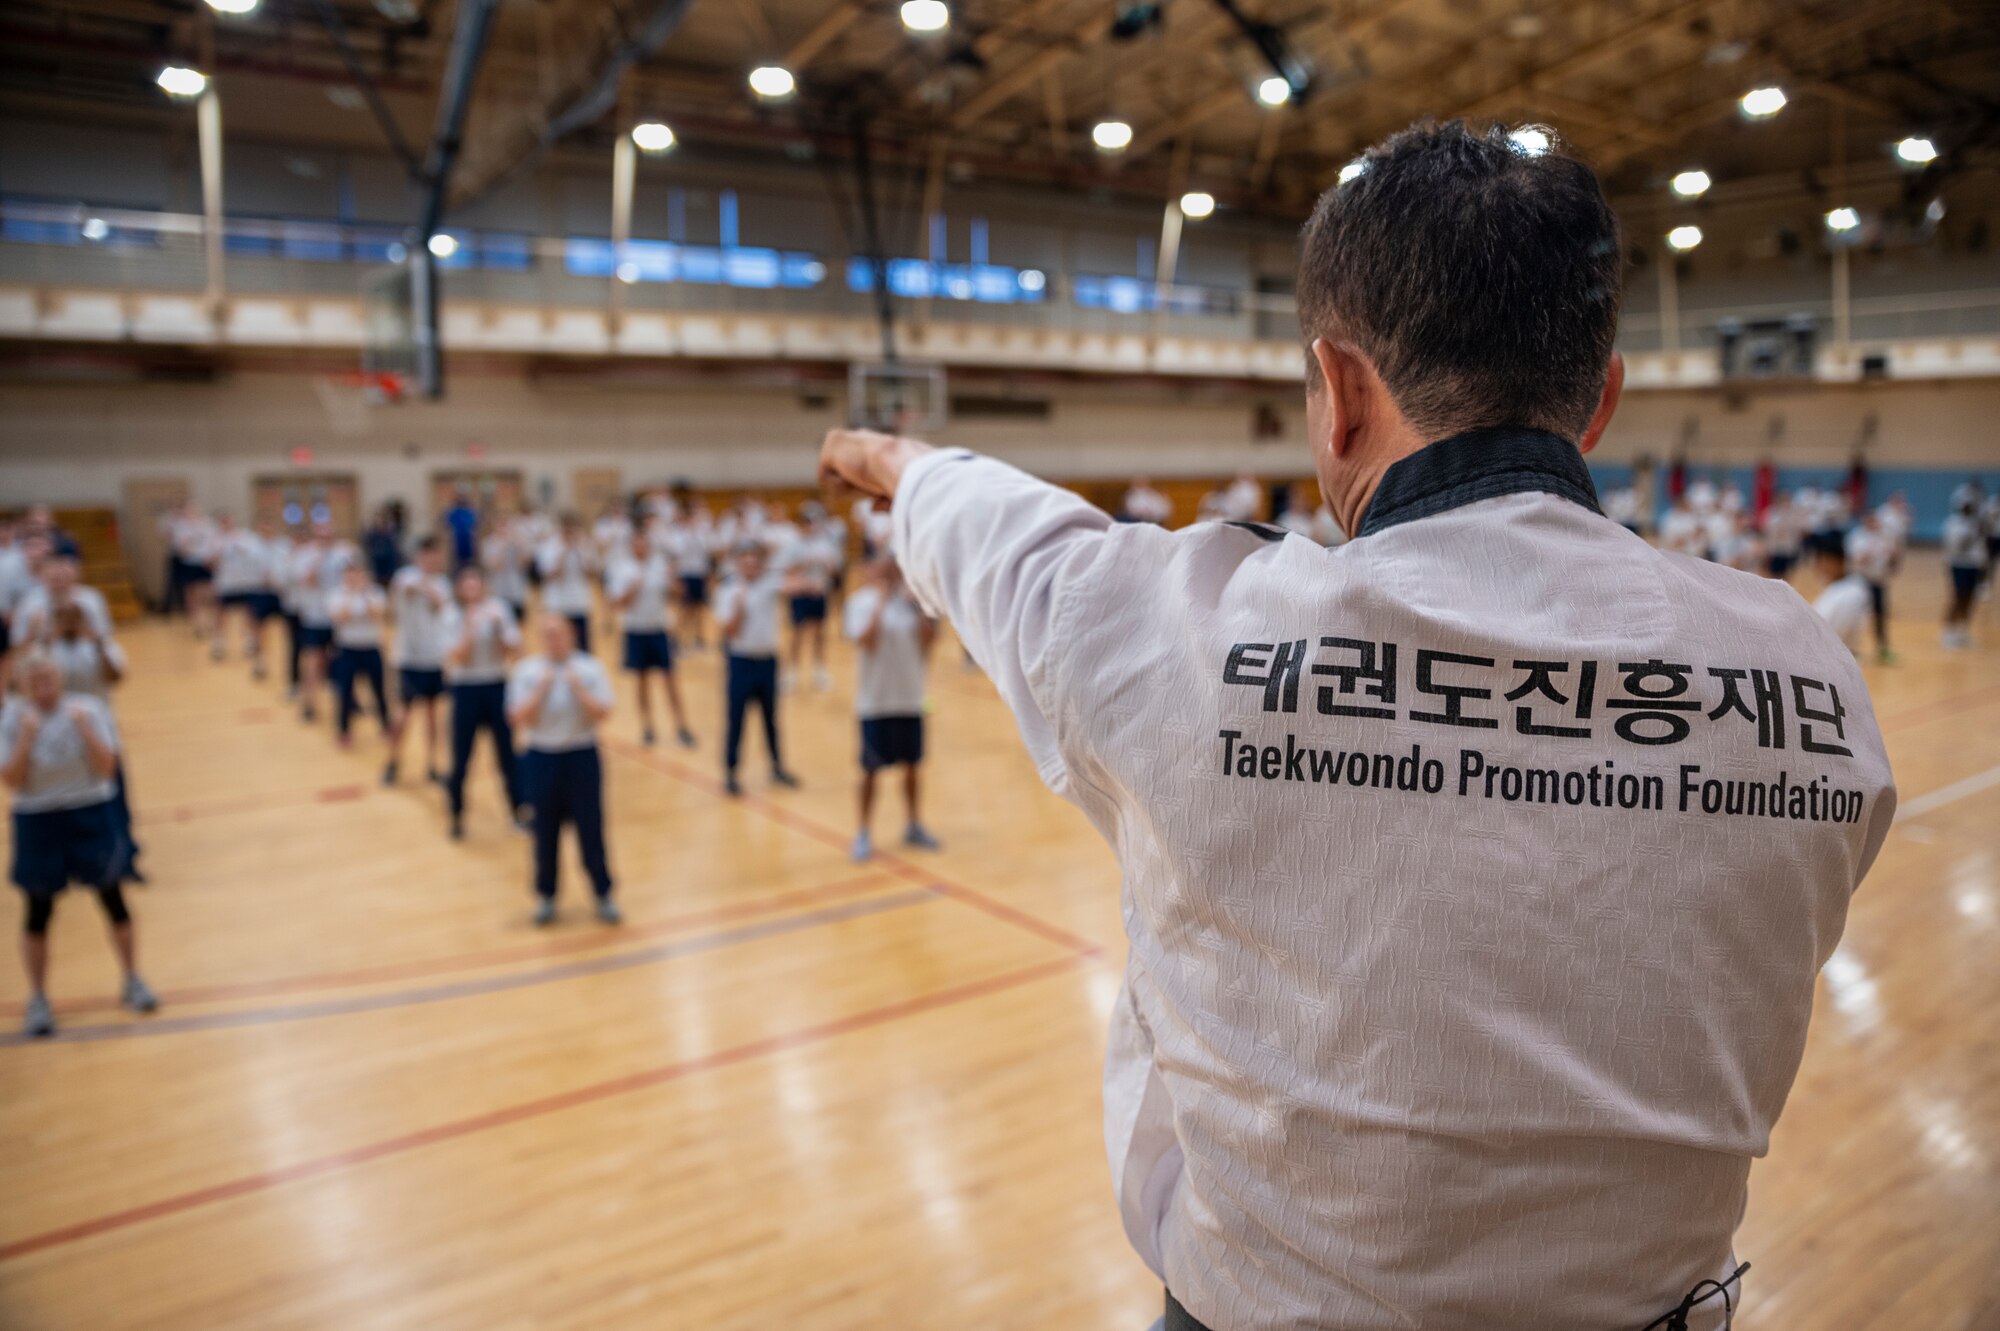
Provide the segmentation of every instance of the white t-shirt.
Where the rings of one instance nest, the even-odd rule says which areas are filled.
[[[707,534],[690,521],[680,520],[666,525],[662,530],[661,543],[672,560],[676,574],[683,577],[698,577],[707,575],[710,568],[710,555]]]
[[[1979,569],[1985,567],[1989,557],[1984,534],[1976,517],[1954,512],[1945,519],[1941,533],[1943,553],[1946,563],[1955,567]]]
[[[649,633],[669,631],[673,622],[670,601],[675,575],[666,555],[660,551],[650,551],[643,563],[629,555],[611,566],[606,579],[606,594],[615,602],[622,601],[628,592],[634,593],[631,603],[620,607],[621,624],[625,633]]]
[[[444,670],[448,681],[457,684],[486,684],[503,682],[507,676],[509,655],[521,646],[521,633],[512,609],[497,597],[490,596],[469,612],[455,601],[447,607],[442,617],[441,630],[446,647]],[[471,635],[471,650],[465,661],[454,663],[450,655],[466,638],[469,626]]]
[[[725,625],[741,611],[742,622],[736,635],[728,640],[727,649],[731,655],[755,658],[776,657],[779,645],[779,604],[784,576],[774,569],[768,569],[755,582],[746,583],[741,576],[732,574],[722,585],[716,599],[715,616],[718,624]]]
[[[1134,485],[1128,489],[1122,502],[1122,508],[1125,515],[1136,520],[1158,524],[1165,524],[1172,517],[1173,507],[1171,500],[1160,491],[1149,486]]]
[[[89,695],[107,701],[113,684],[110,672],[115,669],[122,678],[126,668],[126,655],[115,639],[79,637],[74,639],[52,639],[45,648],[62,673],[65,693]]]
[[[1858,653],[1872,617],[1872,598],[1868,581],[1857,573],[1851,573],[1824,589],[1814,603],[1813,608],[1849,649]]]
[[[544,610],[569,616],[588,615],[591,609],[590,574],[595,567],[594,555],[581,542],[567,545],[557,537],[543,543],[537,555],[537,562],[543,578],[542,597]]]
[[[1120,525],[1079,498],[999,462],[947,448],[918,458],[903,472],[894,505],[900,560],[919,603],[947,615],[1004,697],[1044,780],[1083,810],[1119,855],[1129,948],[1105,1063],[1105,1134],[1127,1236],[1191,1314],[1224,1331],[1635,1328],[1673,1308],[1698,1280],[1726,1277],[1752,1159],[1764,1152],[1802,1056],[1816,980],[1894,817],[1894,784],[1858,664],[1786,585],[1657,551],[1596,511],[1587,471],[1572,445],[1526,430],[1478,432],[1389,469],[1355,538],[1332,552],[1251,527]]]
[[[526,572],[525,536],[517,530],[510,529],[504,532],[490,532],[481,540],[480,561],[486,573],[489,592],[511,604],[526,604],[529,587]]]
[[[826,596],[831,588],[833,574],[841,562],[842,551],[821,532],[809,530],[804,532],[795,532],[781,549],[774,563],[787,575],[788,589],[793,595]]]
[[[1891,575],[1896,551],[1894,539],[1885,532],[1871,531],[1864,527],[1856,527],[1846,536],[1845,547],[1852,572],[1875,584],[1885,583]]]
[[[342,588],[332,593],[328,603],[328,612],[336,645],[345,648],[379,648],[382,642],[383,624],[387,603],[385,596],[372,582],[357,590]]]
[[[393,607],[396,625],[396,657],[399,668],[441,669],[445,648],[444,616],[452,601],[449,583],[442,574],[427,574],[415,565],[407,565],[396,572],[390,583],[389,597]]]
[[[341,586],[345,570],[357,557],[356,550],[346,542],[334,542],[324,547],[312,540],[295,548],[292,557],[293,606],[302,626],[324,629],[331,626],[330,605],[332,596]]]
[[[116,752],[121,746],[111,711],[102,700],[86,695],[65,693],[54,712],[42,714],[25,783],[13,795],[12,809],[20,813],[36,813],[81,808],[111,799],[115,790],[114,778],[96,776],[89,767],[87,750],[70,711],[73,706],[84,713],[100,741]],[[32,706],[22,695],[9,696],[0,710],[0,766],[13,762],[24,718]]]
[[[857,714],[862,720],[922,715],[926,692],[926,659],[921,636],[926,617],[911,597],[899,588],[882,610],[874,648],[859,647],[860,640],[884,598],[880,588],[872,584],[855,591],[847,600],[844,619],[844,636],[858,644]]]
[[[10,625],[11,636],[16,646],[53,636],[55,607],[46,584],[36,583],[17,602]],[[79,607],[92,630],[101,636],[111,636],[113,626],[106,598],[94,588],[80,584],[71,587],[65,601]]]
[[[269,586],[271,573],[269,561],[270,553],[263,538],[253,531],[237,529],[218,536],[216,549],[215,578],[218,592],[225,595],[239,594],[262,590]]]
[[[552,753],[582,749],[594,745],[596,728],[585,715],[577,694],[578,688],[602,707],[611,707],[615,696],[609,675],[601,663],[588,653],[574,652],[560,666],[544,656],[531,656],[515,664],[508,676],[506,702],[509,712],[524,703],[552,671],[556,676],[533,724],[515,728],[515,741],[524,749]]]

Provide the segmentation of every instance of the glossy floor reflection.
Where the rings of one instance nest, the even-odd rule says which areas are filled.
[[[614,720],[611,847],[630,923],[614,933],[590,923],[571,864],[565,921],[546,933],[528,926],[528,844],[504,826],[494,781],[481,770],[466,843],[446,842],[437,792],[413,780],[385,791],[371,734],[344,754],[236,665],[212,666],[184,630],[153,625],[127,633],[135,674],[120,700],[152,886],[135,893],[147,970],[167,1005],[145,1022],[118,1011],[95,909],[74,897],[58,912],[53,990],[66,1040],[30,1048],[13,1039],[23,987],[17,966],[0,966],[0,1326],[28,1328],[892,1328],[1141,1329],[1158,1311],[1156,1285],[1125,1249],[1100,1152],[1098,1061],[1122,952],[1113,859],[1080,817],[1042,790],[991,687],[940,651],[929,816],[946,852],[848,864],[854,743],[845,687],[788,698],[787,730],[804,791],[769,793],[754,759],[743,803],[724,801],[715,781],[720,695],[713,653],[688,659],[700,750],[641,749],[630,707]],[[1899,664],[1868,671],[1906,807],[1827,970],[1804,1068],[1768,1159],[1756,1168],[1740,1254],[1754,1263],[1739,1328],[1967,1331],[2000,1323],[2000,758],[2000,614],[1985,608],[1974,653],[1938,649],[1939,569],[1919,556],[1899,585]]]

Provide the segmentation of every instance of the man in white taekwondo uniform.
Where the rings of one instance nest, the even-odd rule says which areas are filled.
[[[1001,689],[1045,780],[1086,812],[1120,855],[1130,951],[1106,1060],[1105,1119],[1115,1185],[1129,1238],[1169,1290],[1166,1327],[1227,1331],[1566,1331],[1719,1326],[1742,1291],[1731,1236],[1801,1056],[1817,973],[1893,817],[1894,788],[1863,680],[1851,656],[1788,587],[1655,549],[1600,514],[1584,459],[1611,417],[1624,375],[1613,351],[1621,254],[1614,220],[1588,167],[1451,126],[1406,131],[1369,152],[1363,173],[1324,196],[1305,234],[1298,296],[1308,349],[1307,421],[1322,491],[1353,541],[1334,551],[1254,525],[1130,526],[1000,462],[875,434],[835,431],[822,470],[893,502],[897,548],[919,600],[950,618]]]

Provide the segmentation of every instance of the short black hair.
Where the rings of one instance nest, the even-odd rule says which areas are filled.
[[[417,550],[426,552],[438,549],[440,544],[439,539],[435,534],[425,534],[417,543]]]
[[[1415,124],[1365,152],[1357,174],[1323,193],[1303,233],[1298,305],[1303,337],[1353,342],[1372,361],[1403,415],[1432,439],[1480,426],[1515,425],[1546,429],[1575,441],[1586,428],[1599,401],[1612,354],[1621,294],[1622,256],[1616,220],[1590,167],[1563,153],[1549,130],[1544,151],[1530,151],[1498,125],[1482,135],[1456,122]],[[1308,354],[1308,377],[1318,373]]]

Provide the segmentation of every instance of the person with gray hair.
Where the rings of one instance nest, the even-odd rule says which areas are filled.
[[[1351,540],[1334,550],[1257,523],[1121,525],[1073,494],[973,452],[863,431],[833,431],[822,446],[823,475],[892,502],[897,553],[918,602],[947,616],[1001,690],[1044,780],[1085,812],[1119,853],[1130,945],[1104,1072],[1106,1139],[1126,1234],[1165,1287],[1168,1331],[1720,1327],[1733,1309],[1745,1268],[1731,1248],[1753,1158],[1763,1154],[1801,1060],[1817,976],[1893,820],[1896,793],[1865,683],[1851,655],[1787,586],[1656,549],[1602,514],[1584,456],[1604,436],[1624,383],[1616,336],[1623,250],[1596,177],[1545,137],[1478,131],[1423,124],[1377,145],[1320,201],[1304,232],[1299,282],[1305,426],[1321,495]]]
[[[116,810],[115,791],[120,745],[116,726],[104,701],[85,693],[65,693],[62,669],[47,651],[36,647],[24,652],[15,669],[20,692],[0,705],[0,778],[12,792],[13,844],[12,880],[26,897],[21,950],[30,990],[22,1028],[30,1038],[53,1035],[56,1022],[47,996],[48,930],[57,896],[73,882],[95,891],[109,923],[111,940],[123,974],[121,1002],[134,1012],[153,1012],[158,1001],[137,970],[134,928],[121,888],[132,850]]]

